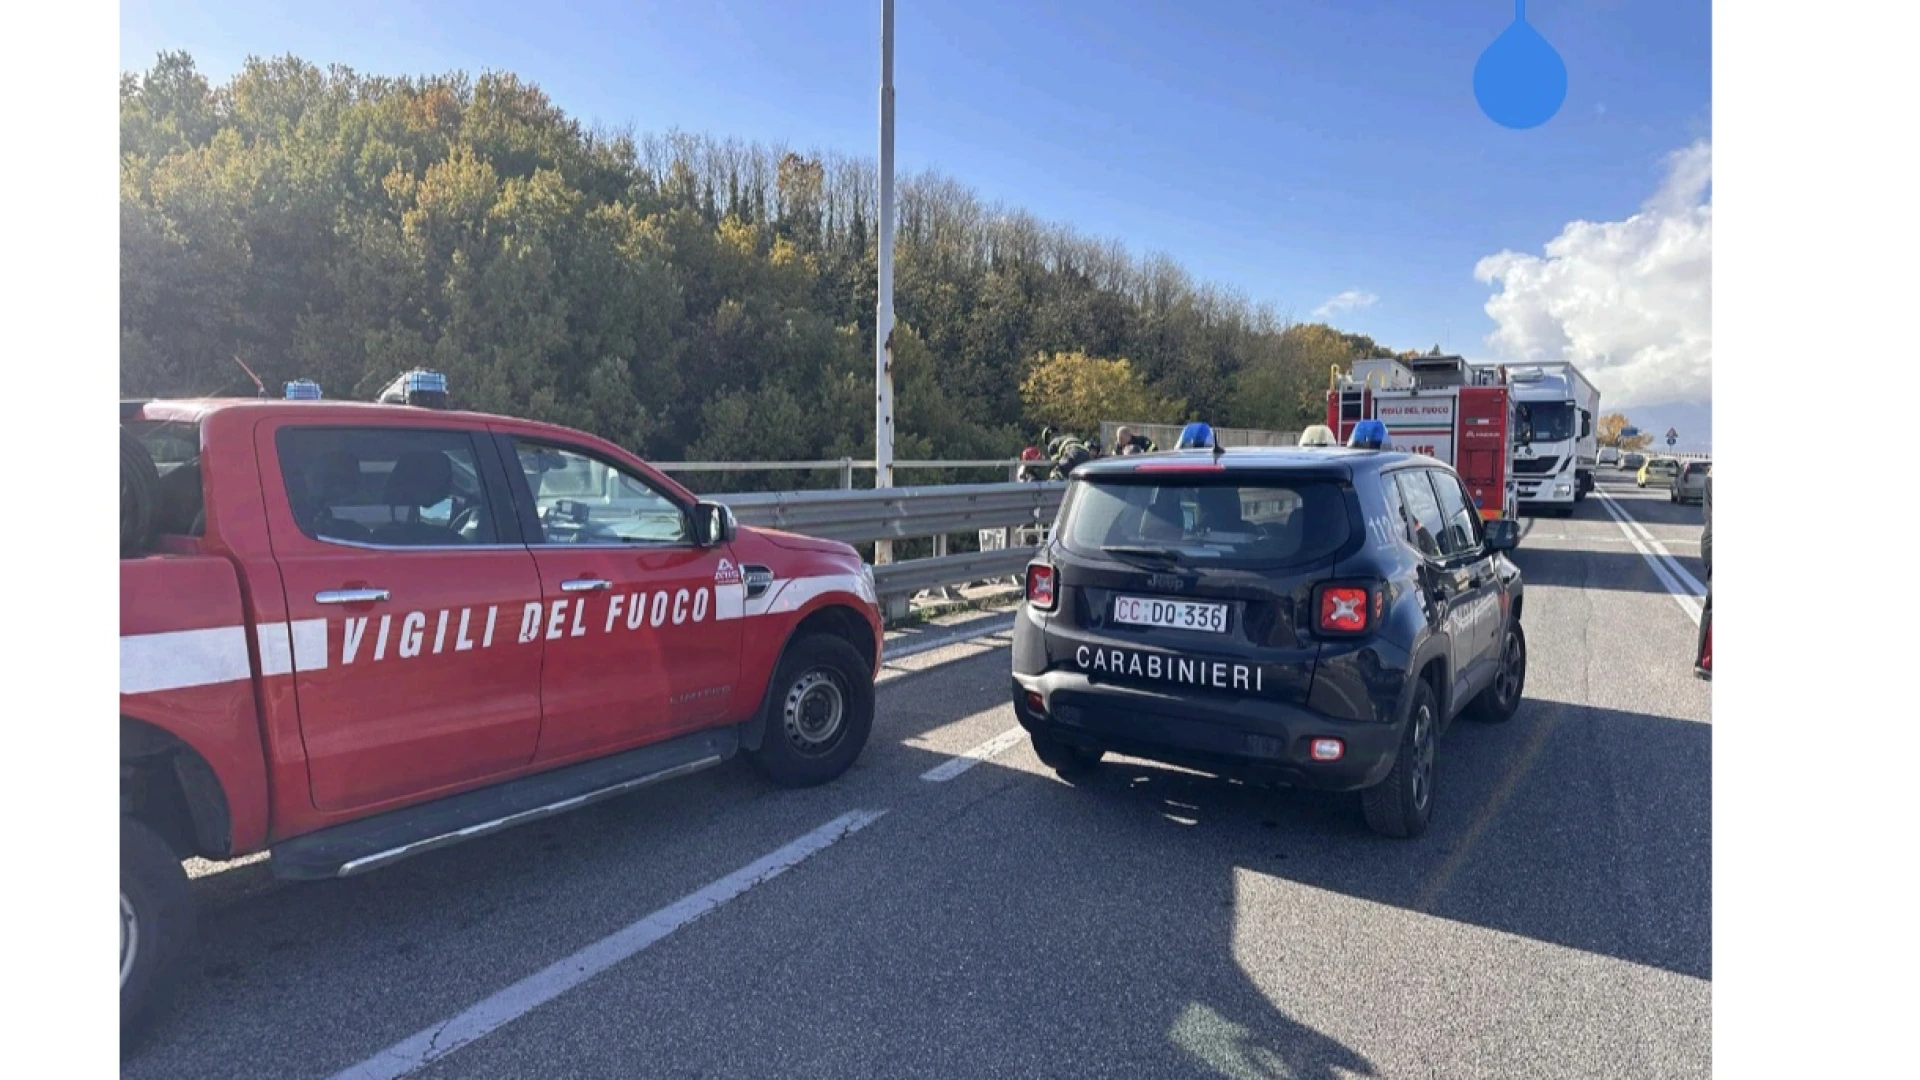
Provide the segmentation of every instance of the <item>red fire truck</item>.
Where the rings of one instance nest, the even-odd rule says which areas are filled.
[[[1424,454],[1451,465],[1468,487],[1483,519],[1517,518],[1517,486],[1512,467],[1517,424],[1504,369],[1470,365],[1460,356],[1424,356],[1416,358],[1357,360],[1346,373],[1333,368],[1327,399],[1327,424],[1343,445],[1359,421],[1376,418],[1387,427],[1391,449]]]

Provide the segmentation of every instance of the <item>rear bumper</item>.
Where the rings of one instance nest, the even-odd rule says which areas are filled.
[[[1025,729],[1079,747],[1105,750],[1217,774],[1330,791],[1347,791],[1376,785],[1391,770],[1399,746],[1402,724],[1334,719],[1306,708],[1267,701],[1217,700],[1094,683],[1079,673],[1055,670],[1039,675],[1013,675],[1014,714]],[[1312,739],[1342,739],[1345,752],[1337,762],[1315,762],[1309,754]],[[1044,707],[1036,712],[1026,701],[1028,691],[1040,694]]]

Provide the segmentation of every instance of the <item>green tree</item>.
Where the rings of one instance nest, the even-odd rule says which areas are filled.
[[[149,70],[121,77],[121,388],[126,395],[252,394],[236,355],[270,383],[314,377],[328,396],[366,399],[404,369],[428,365],[447,372],[457,404],[581,426],[655,458],[825,458],[872,455],[877,183],[872,162],[831,153],[804,155],[693,134],[588,130],[512,73],[384,77],[289,57],[248,60],[225,85],[211,85],[185,53],[162,53]],[[951,179],[923,173],[900,178],[896,248],[896,456],[984,459],[1014,452],[1022,429],[1186,418],[1288,429],[1317,414],[1328,363],[1393,353],[1367,336],[1294,326],[1233,293],[1198,282],[1167,257],[1136,259],[1120,247],[982,200]],[[790,473],[739,481],[739,485],[794,482]]]
[[[1185,412],[1185,402],[1160,396],[1149,387],[1126,358],[1103,359],[1072,351],[1039,357],[1020,388],[1030,418],[1038,424],[1087,436],[1097,432],[1105,420],[1165,423],[1177,422]]]
[[[1325,420],[1326,410],[1325,397],[1332,369],[1364,357],[1362,344],[1324,324],[1306,324],[1287,327],[1274,347],[1240,370],[1233,419],[1240,426],[1291,432]]]

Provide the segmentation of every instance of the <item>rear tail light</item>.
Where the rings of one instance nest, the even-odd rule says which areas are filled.
[[[1026,598],[1029,604],[1038,610],[1049,611],[1053,610],[1056,600],[1056,587],[1055,571],[1053,567],[1044,563],[1029,564],[1027,572]]]
[[[1027,707],[1030,712],[1037,715],[1044,715],[1046,711],[1044,698],[1038,691],[1026,691],[1025,698]]]
[[[1317,605],[1317,625],[1322,632],[1345,635],[1360,634],[1370,630],[1378,613],[1375,591],[1364,586],[1352,585],[1333,585],[1323,587],[1319,593]]]

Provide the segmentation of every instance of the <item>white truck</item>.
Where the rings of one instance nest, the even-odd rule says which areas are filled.
[[[1518,488],[1518,501],[1521,513],[1571,515],[1574,508],[1593,488],[1598,456],[1597,425],[1600,395],[1596,387],[1571,363],[1555,362],[1512,367],[1507,370],[1520,429],[1514,465]]]

